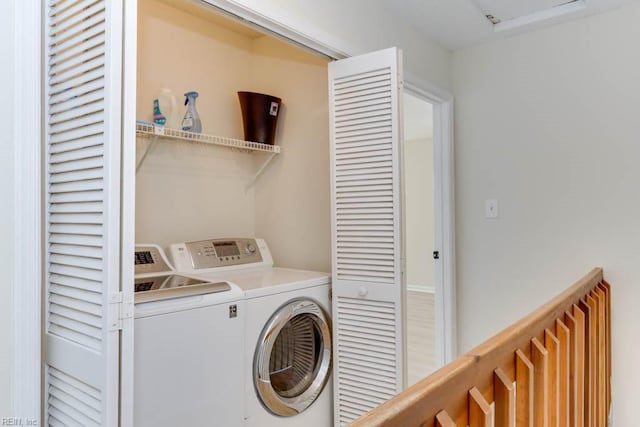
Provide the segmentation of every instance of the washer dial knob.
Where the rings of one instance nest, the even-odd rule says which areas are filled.
[[[257,249],[254,244],[250,243],[246,246],[246,251],[251,254],[253,254],[255,253]]]

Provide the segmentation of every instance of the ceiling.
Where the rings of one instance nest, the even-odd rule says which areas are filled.
[[[454,50],[471,46],[516,34],[606,11],[617,7],[626,2],[635,0],[400,0],[380,0],[390,12],[409,23],[419,32],[427,35],[438,42],[447,49]],[[492,15],[494,24],[484,15]]]

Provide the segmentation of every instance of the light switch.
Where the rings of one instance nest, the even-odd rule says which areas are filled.
[[[498,200],[496,199],[486,199],[485,202],[485,218],[498,218]]]

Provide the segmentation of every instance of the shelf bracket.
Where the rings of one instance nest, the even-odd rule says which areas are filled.
[[[263,172],[275,156],[277,153],[273,152],[269,154],[269,155],[262,165],[245,188],[245,191],[248,191],[255,183],[259,177]]]
[[[144,161],[151,150],[156,143],[158,139],[159,135],[155,134],[157,135],[152,136],[151,141],[147,145],[144,152],[141,157],[136,166],[136,174],[137,174]]]

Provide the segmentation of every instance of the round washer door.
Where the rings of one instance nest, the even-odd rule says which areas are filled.
[[[331,358],[332,350],[330,326],[322,309],[314,300],[302,298],[289,301],[276,311],[263,330],[258,342],[254,357],[253,375],[255,388],[259,398],[266,409],[276,415],[285,417],[299,414],[309,407],[321,393],[331,373]]]

